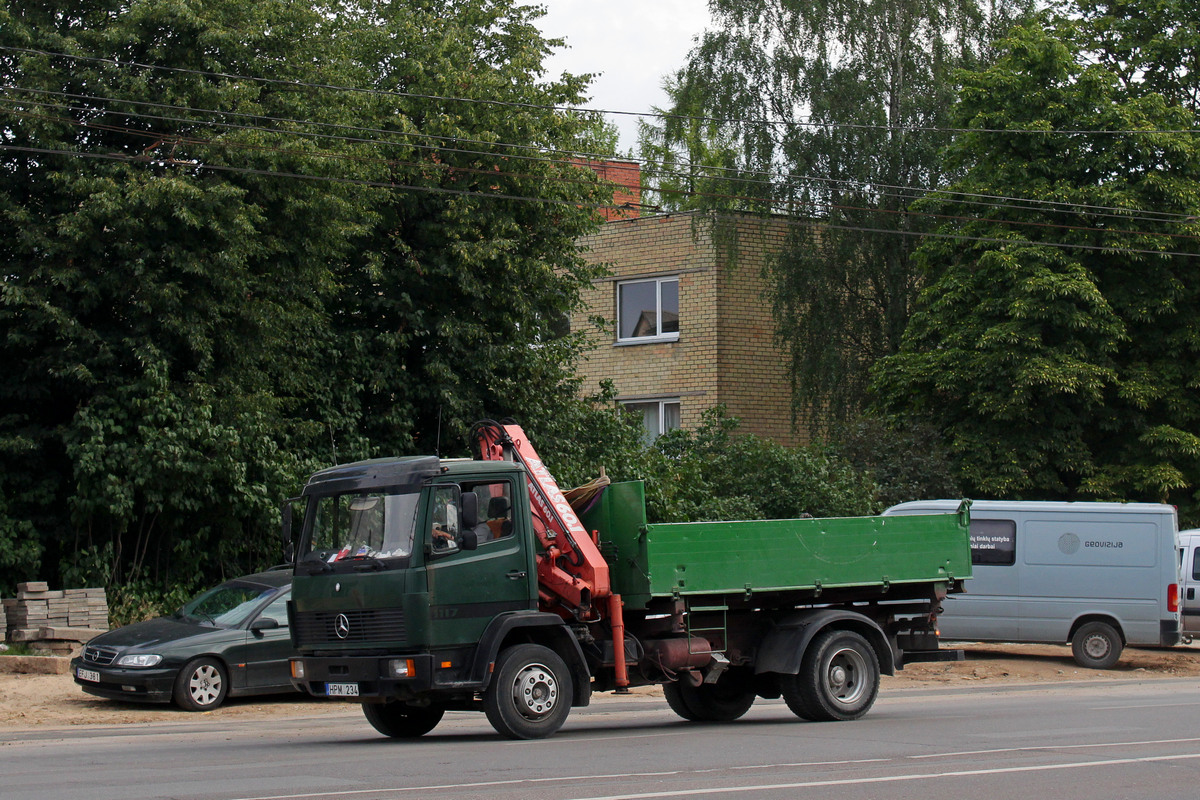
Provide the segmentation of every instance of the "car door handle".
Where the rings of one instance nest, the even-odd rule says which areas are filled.
[[[523,579],[527,577],[527,571],[520,571],[514,570],[508,572],[507,575],[508,578],[514,580],[519,580]]]

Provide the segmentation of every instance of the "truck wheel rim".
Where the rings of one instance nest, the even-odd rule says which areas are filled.
[[[557,706],[559,690],[558,683],[553,673],[542,664],[532,664],[522,669],[515,678],[513,689],[513,698],[517,709],[526,719],[535,720],[543,718]]]
[[[1092,635],[1087,638],[1084,643],[1084,648],[1085,652],[1090,658],[1098,660],[1104,658],[1109,653],[1109,644],[1105,637],[1098,635]]]
[[[839,703],[850,705],[857,703],[867,690],[864,678],[867,672],[866,662],[861,653],[852,648],[844,648],[834,653],[830,660],[827,672],[827,677],[830,693]]]

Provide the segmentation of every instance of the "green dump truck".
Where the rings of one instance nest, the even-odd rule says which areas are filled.
[[[285,509],[284,536],[293,543],[292,507],[304,507],[297,530],[290,626],[298,656],[291,661],[293,685],[312,696],[361,703],[367,720],[383,735],[400,738],[421,736],[434,728],[447,710],[482,710],[497,731],[511,738],[542,738],[560,729],[572,706],[586,706],[593,691],[627,692],[630,686],[662,685],[667,702],[678,715],[690,721],[731,721],[743,715],[757,698],[782,698],[799,718],[816,721],[858,719],[876,699],[881,673],[891,674],[909,660],[942,660],[957,654],[938,649],[936,622],[941,602],[971,575],[966,512],[914,516],[661,524],[647,524],[641,483],[611,484],[570,499],[558,488],[519,427],[488,422],[475,427],[479,458],[450,460],[430,456],[372,460],[323,469]]]

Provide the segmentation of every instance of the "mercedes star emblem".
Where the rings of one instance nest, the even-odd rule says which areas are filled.
[[[350,629],[349,620],[345,614],[338,614],[335,619],[334,626],[335,633],[339,639],[344,639],[349,635]]]

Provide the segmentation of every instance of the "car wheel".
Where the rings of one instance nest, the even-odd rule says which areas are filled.
[[[1097,621],[1084,624],[1076,631],[1071,641],[1074,659],[1082,667],[1096,669],[1108,669],[1114,666],[1120,657],[1124,645],[1119,633],[1109,624]]]
[[[864,716],[876,700],[880,679],[880,670],[876,653],[866,639],[853,631],[830,630],[819,634],[806,651],[798,674],[786,676],[782,682],[782,694],[790,710],[799,718],[817,721],[852,720]]]
[[[362,708],[367,721],[381,734],[394,738],[414,738],[419,737],[432,730],[443,718],[446,709],[436,706],[421,707],[408,705],[398,702],[386,703],[363,703]]]
[[[186,664],[176,678],[173,696],[177,705],[188,711],[209,711],[221,706],[228,693],[228,677],[225,668],[215,659],[206,657],[195,659]]]
[[[562,726],[569,714],[573,691],[572,678],[563,659],[550,649],[537,644],[522,644],[507,648],[498,656],[493,680],[484,697],[484,708],[488,719],[497,732],[511,739],[535,739],[549,737]]]

